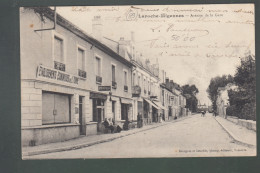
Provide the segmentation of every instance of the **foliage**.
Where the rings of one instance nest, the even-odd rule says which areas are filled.
[[[195,85],[184,85],[183,87],[182,85],[183,94],[185,95],[186,99],[186,108],[189,108],[192,112],[196,112],[197,110],[198,101],[196,97],[196,94],[200,92],[199,91]]]
[[[234,80],[232,76],[230,75],[223,75],[222,77],[218,76],[214,78],[211,79],[210,84],[208,87],[207,91],[209,98],[210,99],[212,103],[213,109],[214,110],[216,111],[217,108],[216,104],[218,92],[218,88],[220,87],[224,87],[229,83],[233,83]]]
[[[229,90],[228,93],[230,105],[236,109],[236,110],[233,116],[237,116],[238,118],[256,120],[256,74],[255,59],[250,55],[245,58],[241,60],[241,65],[237,67],[237,69],[236,73],[234,77],[234,81],[238,88],[237,90]],[[228,115],[232,114],[233,113],[229,112]]]

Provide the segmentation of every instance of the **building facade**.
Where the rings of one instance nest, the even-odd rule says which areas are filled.
[[[141,51],[137,51],[134,37],[134,33],[131,33],[131,40],[125,40],[121,38],[117,41],[104,37],[102,33],[103,28],[102,24],[102,20],[100,16],[95,16],[92,21],[92,35],[87,34],[76,26],[49,8],[24,8],[20,8],[20,34],[21,56],[21,111],[22,145],[27,146],[39,145],[45,143],[58,142],[76,138],[82,135],[94,135],[102,132],[105,118],[109,118],[122,127],[126,121],[135,122],[141,117],[144,125],[152,123],[170,120],[174,117],[181,116],[186,104],[180,90],[174,86],[173,82],[165,79],[165,75],[161,80],[159,73],[159,63],[151,64],[148,58],[143,57]]]
[[[233,89],[234,91],[237,87],[233,84],[230,83],[228,84],[224,87],[219,87],[218,89],[217,102],[216,100],[217,109],[217,113],[218,115],[224,117],[222,118],[226,118],[227,117],[226,110],[229,105],[229,101],[228,90]]]
[[[48,8],[21,8],[20,15],[21,69],[21,97],[22,145],[36,145],[53,142],[62,141],[78,137],[81,135],[88,135],[97,134],[100,129],[100,124],[106,118],[112,118],[118,123],[122,123],[133,116],[131,85],[131,72],[133,64],[96,39],[92,38],[65,19]],[[98,23],[99,17],[92,19],[98,21],[94,24]]]

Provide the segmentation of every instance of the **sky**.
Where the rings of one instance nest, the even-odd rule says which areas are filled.
[[[255,54],[254,6],[251,4],[224,4],[220,5],[169,5],[137,6],[91,6],[69,7],[57,7],[57,12],[84,31],[89,34],[92,34],[92,19],[96,16],[100,16],[103,24],[102,35],[117,41],[123,36],[128,41],[131,37],[131,32],[135,33],[136,50],[142,53],[143,57],[147,58],[154,63],[158,60],[161,69],[165,70],[167,76],[175,82],[181,85],[190,84],[195,84],[199,91],[197,97],[201,104],[211,104],[206,91],[211,78],[227,74],[235,75],[236,68],[240,63],[239,57],[243,57],[249,53]]]

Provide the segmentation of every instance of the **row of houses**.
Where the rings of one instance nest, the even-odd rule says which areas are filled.
[[[144,125],[155,122],[172,120],[175,117],[188,115],[185,108],[186,100],[180,87],[166,77],[166,73],[159,69],[159,63],[151,64],[149,60],[144,58],[141,53],[136,51],[136,46],[134,32],[131,33],[131,40],[125,40],[123,37],[118,40],[113,40],[102,35],[103,26],[101,17],[96,15],[93,19],[92,24],[93,35],[89,35],[51,9],[49,8],[31,8],[25,7],[20,9],[21,87],[21,112],[22,146],[38,145],[46,143],[62,141],[78,137],[82,135],[96,135],[100,130],[100,125],[106,117],[114,120],[116,124],[122,125],[125,121],[136,122],[138,113],[142,118]]]

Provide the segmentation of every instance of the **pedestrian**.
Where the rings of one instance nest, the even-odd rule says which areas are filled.
[[[215,110],[213,112],[213,116],[215,116],[216,118],[217,114]]]
[[[110,129],[111,133],[114,133],[114,127],[111,121],[110,120],[110,119],[105,118],[105,120],[103,124],[104,124],[105,128]]]
[[[140,128],[142,127],[141,122],[141,117],[140,113],[138,113],[137,118],[137,127]]]

